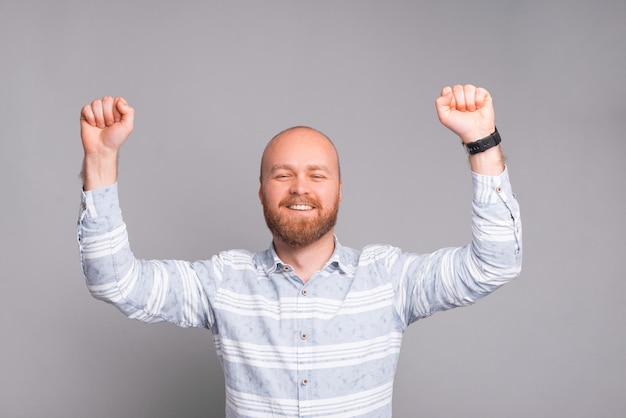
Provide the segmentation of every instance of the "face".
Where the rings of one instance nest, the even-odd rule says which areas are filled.
[[[259,196],[263,207],[266,222],[275,240],[279,240],[293,248],[302,248],[328,235],[333,233],[341,197],[341,184],[338,157],[335,149],[328,139],[318,132],[309,128],[294,128],[284,132],[272,140],[265,150],[262,161]]]

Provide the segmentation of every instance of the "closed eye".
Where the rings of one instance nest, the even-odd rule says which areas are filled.
[[[282,180],[287,179],[291,176],[288,174],[284,173],[275,174],[275,175],[271,177],[278,180]]]

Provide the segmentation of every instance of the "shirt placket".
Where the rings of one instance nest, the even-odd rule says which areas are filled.
[[[310,287],[305,284],[300,288],[297,300],[298,322],[297,348],[298,358],[298,365],[297,369],[298,377],[298,393],[300,416],[305,416],[305,411],[303,411],[303,402],[312,399],[311,392],[314,382],[312,382],[311,369],[312,348],[311,345],[312,319],[311,315],[312,301],[312,297]]]

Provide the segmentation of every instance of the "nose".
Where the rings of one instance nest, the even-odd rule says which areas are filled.
[[[308,193],[308,182],[304,176],[295,176],[291,182],[289,192],[294,195],[303,195]]]

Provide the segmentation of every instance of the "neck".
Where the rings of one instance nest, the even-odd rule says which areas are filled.
[[[305,283],[309,280],[314,273],[322,269],[322,268],[332,255],[335,247],[333,230],[331,230],[321,238],[313,243],[301,248],[295,248],[291,247],[275,236],[273,242],[274,247],[277,254],[282,261],[292,266],[295,272],[301,280]]]

